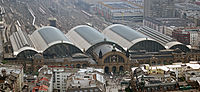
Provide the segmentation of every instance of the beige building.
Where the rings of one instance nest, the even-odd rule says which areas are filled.
[[[23,83],[24,82],[23,79],[24,75],[23,70],[23,66],[21,65],[22,66],[14,65],[0,65],[0,72],[1,70],[0,75],[1,75],[0,78],[0,91],[11,91],[15,90],[13,91],[18,92],[22,91],[22,87],[24,86]]]

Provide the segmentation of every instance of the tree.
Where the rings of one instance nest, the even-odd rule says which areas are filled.
[[[126,89],[125,87],[125,91],[128,92],[133,92],[131,88],[130,87],[129,85]]]
[[[5,60],[4,60],[0,63],[5,64],[8,62]]]

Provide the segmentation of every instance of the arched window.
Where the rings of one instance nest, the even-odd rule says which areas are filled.
[[[124,67],[122,66],[120,66],[119,69],[120,72],[123,72],[124,71]]]
[[[104,60],[104,63],[110,63],[111,59],[110,61],[110,56],[108,57]]]
[[[87,66],[87,64],[83,64],[82,67],[82,68],[86,68]]]
[[[112,68],[112,72],[115,73],[116,73],[117,69],[116,70],[116,66],[113,66]]]
[[[106,73],[109,73],[109,67],[106,66],[104,69],[105,74]]]
[[[152,65],[156,65],[156,61],[152,61],[151,63]]]
[[[120,56],[118,56],[118,62],[123,62],[124,64],[124,58]]]
[[[116,62],[120,63],[124,63],[125,61],[123,57],[119,55],[112,55],[108,56],[105,60],[104,58],[104,63],[112,63]]]
[[[76,68],[81,68],[81,66],[82,65],[78,64],[77,63]]]
[[[17,55],[18,60],[19,59],[31,59],[36,53],[37,55],[37,52],[32,50],[26,50],[21,52]]]

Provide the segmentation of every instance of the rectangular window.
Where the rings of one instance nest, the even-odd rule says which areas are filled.
[[[89,76],[84,76],[84,78],[89,78]]]

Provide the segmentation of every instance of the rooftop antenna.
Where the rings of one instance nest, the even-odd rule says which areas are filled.
[[[106,37],[105,39],[104,37],[104,41],[107,41]]]
[[[116,46],[117,45],[113,44],[113,50],[111,51],[116,51]]]

